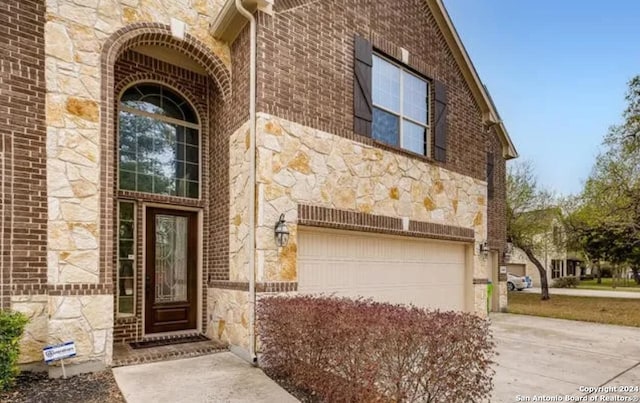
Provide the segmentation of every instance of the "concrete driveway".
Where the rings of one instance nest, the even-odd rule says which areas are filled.
[[[584,322],[508,314],[491,314],[491,320],[498,351],[493,402],[540,401],[569,401],[566,396],[582,397],[587,394],[584,388],[627,385],[640,388],[640,328],[595,324]],[[590,397],[596,396],[598,400],[581,400],[586,401],[623,401],[621,400],[599,400],[604,396],[634,396],[640,401],[640,391],[629,393],[594,393]],[[562,396],[563,400],[534,400],[534,396]]]
[[[260,369],[253,367],[230,352],[225,352],[193,358],[114,368],[113,372],[118,385],[128,403],[140,403],[163,402],[169,403],[186,402],[192,403],[211,402],[273,402],[292,403],[298,401],[263,373]]]
[[[598,297],[617,298],[640,299],[640,291],[619,291],[597,290],[582,289],[562,288],[549,288],[550,295],[562,295],[577,296]],[[539,288],[528,288],[518,292],[540,294],[542,290]]]

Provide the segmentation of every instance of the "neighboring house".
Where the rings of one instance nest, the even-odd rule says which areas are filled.
[[[542,225],[549,230],[537,235],[535,239],[536,248],[535,253],[536,257],[546,270],[548,285],[552,285],[554,279],[562,277],[572,276],[577,277],[587,274],[577,253],[567,249],[563,242],[565,235],[559,209],[555,208],[533,212],[536,221],[547,221],[549,225]],[[515,247],[507,260],[507,266],[508,272],[518,276],[530,276],[532,280],[532,287],[541,287],[541,279],[539,270],[520,248]]]
[[[40,362],[44,345],[75,339],[79,355],[67,364],[78,372],[111,364],[114,344],[197,331],[230,344],[233,350],[251,360],[255,355],[255,297],[277,292],[325,292],[486,314],[487,280],[498,283],[493,309],[506,307],[506,277],[498,275],[505,246],[505,161],[518,155],[440,0],[364,1],[242,0],[257,18],[257,62],[252,66],[250,26],[231,0],[121,0],[81,1],[8,0],[1,3],[2,71],[0,78],[2,238],[1,307],[23,311],[31,317],[22,346],[22,363]],[[280,248],[273,230],[282,215],[290,239]],[[250,100],[252,71],[257,77],[255,130]]]
[[[547,280],[550,287],[554,279],[569,276],[579,277],[582,275],[589,274],[582,265],[582,260],[578,259],[574,254],[559,250],[553,250],[546,254],[542,253],[536,256],[547,270]],[[518,276],[530,276],[532,280],[532,287],[541,287],[541,285],[539,269],[529,260],[523,251],[518,248],[514,248],[512,255],[508,262],[507,266],[508,272]]]

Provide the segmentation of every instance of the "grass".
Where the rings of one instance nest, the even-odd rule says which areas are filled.
[[[602,284],[597,284],[597,279],[589,280],[582,280],[577,288],[580,289],[605,290],[612,291],[633,291],[640,292],[640,285],[636,284],[634,280],[626,280],[616,279],[616,286],[615,290],[612,286],[613,282],[613,278],[602,278]]]
[[[539,294],[529,294],[514,292],[510,292],[508,298],[508,313],[548,317],[617,325],[640,327],[640,302],[636,299],[585,297],[558,295],[552,295],[550,300],[542,301]]]

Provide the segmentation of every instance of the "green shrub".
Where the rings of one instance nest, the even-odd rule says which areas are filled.
[[[12,386],[19,371],[17,364],[19,353],[19,341],[23,333],[25,327],[28,322],[28,318],[23,314],[18,312],[0,311],[0,391],[8,390]]]
[[[573,288],[577,287],[580,283],[579,277],[569,276],[568,277],[564,277],[558,278],[553,281],[552,286],[554,288]]]
[[[258,323],[262,349],[261,364],[269,374],[313,395],[321,402],[445,402],[449,403],[486,401],[490,395],[494,372],[492,368],[495,347],[487,321],[469,313],[431,311],[414,307],[374,302],[370,300],[311,296],[277,296],[260,299],[258,306]]]

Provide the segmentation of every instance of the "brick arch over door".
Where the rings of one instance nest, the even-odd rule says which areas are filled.
[[[172,36],[170,26],[158,23],[136,23],[125,27],[117,31],[108,38],[103,46],[101,58],[101,95],[100,118],[100,156],[101,160],[100,175],[100,209],[101,213],[100,228],[100,271],[101,281],[109,285],[112,281],[112,270],[114,226],[115,196],[113,186],[115,180],[112,164],[114,160],[115,146],[114,106],[116,101],[114,95],[114,66],[124,52],[138,46],[161,46],[184,53],[202,66],[215,84],[220,95],[224,101],[228,100],[231,94],[231,73],[219,57],[214,54],[201,42],[189,34],[185,34],[185,40],[178,40]]]

